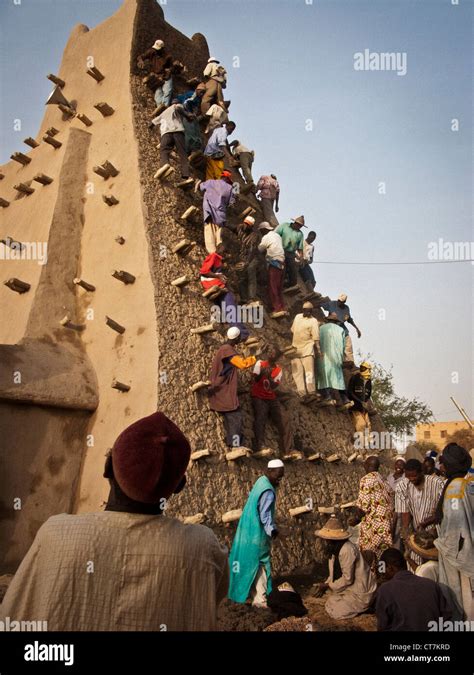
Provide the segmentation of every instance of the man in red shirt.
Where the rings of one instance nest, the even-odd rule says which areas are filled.
[[[226,288],[227,277],[223,273],[222,267],[225,256],[225,249],[222,242],[218,244],[215,252],[209,254],[205,259],[200,269],[200,276],[201,284],[205,290],[216,287],[216,293],[208,298],[221,308],[218,316],[215,320],[228,323],[232,326],[239,328],[241,340],[246,340],[250,334],[246,326],[237,319],[239,315],[237,302],[233,293]],[[217,289],[223,289],[221,293]]]
[[[267,352],[267,359],[257,361],[253,370],[253,381],[251,392],[254,415],[254,452],[260,451],[264,445],[266,424],[269,417],[275,425],[278,434],[279,454],[284,455],[291,453],[292,435],[285,410],[277,398],[276,390],[282,380],[282,370],[277,361],[282,352],[275,347],[270,347]]]

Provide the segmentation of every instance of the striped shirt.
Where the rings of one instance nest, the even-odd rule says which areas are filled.
[[[444,485],[444,480],[438,476],[434,475],[429,475],[424,477],[424,481],[420,489],[415,486],[409,481],[400,481],[396,488],[395,495],[395,511],[398,513],[410,513],[413,521],[413,527],[416,529],[423,520],[433,515]]]

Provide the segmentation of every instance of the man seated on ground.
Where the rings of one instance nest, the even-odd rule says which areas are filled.
[[[452,615],[452,610],[444,596],[439,584],[430,579],[418,576],[407,570],[406,563],[402,553],[398,549],[388,548],[381,555],[378,569],[384,580],[377,593],[376,608],[378,631],[429,631],[431,621],[438,623],[439,619],[450,620]]]
[[[350,378],[347,388],[347,396],[354,404],[351,410],[354,421],[356,432],[363,432],[366,428],[370,433],[371,427],[369,412],[369,402],[371,398],[372,389],[371,370],[371,366],[367,361],[363,361],[357,370]]]
[[[329,576],[326,582],[315,585],[314,595],[320,598],[326,591],[328,598],[325,605],[326,612],[334,619],[349,619],[368,610],[374,599],[377,589],[376,578],[356,545],[349,540],[350,535],[349,531],[345,530],[336,515],[331,515],[323,528],[316,531],[316,535],[324,540],[326,554],[329,558]]]
[[[212,530],[202,525],[187,525],[163,512],[167,501],[184,488],[191,449],[187,440],[178,427],[160,411],[132,423],[119,435],[106,462],[104,476],[111,484],[105,511],[72,515],[64,513],[50,517],[41,527],[13,579],[0,608],[2,621],[7,616],[16,621],[45,620],[50,631],[161,631],[198,631],[216,630],[217,606],[226,595],[229,577],[226,548],[220,545]],[[94,561],[93,574],[87,574],[87,561]]]
[[[265,431],[268,418],[274,423],[277,431],[280,457],[290,453],[292,448],[292,434],[286,411],[278,399],[276,391],[282,379],[282,368],[278,365],[277,360],[281,356],[281,351],[275,347],[269,347],[266,354],[266,359],[257,361],[253,370],[253,383],[251,389],[251,393],[254,416],[254,451],[257,452],[263,449],[265,441]]]
[[[415,552],[422,560],[421,564],[416,564],[408,554],[405,557],[407,561],[409,568],[412,572],[418,576],[431,579],[436,582],[439,582],[438,552],[434,544],[436,534],[423,531],[411,534],[405,542],[406,547]]]
[[[206,180],[215,179],[219,179],[224,171],[224,157],[226,156],[230,159],[231,157],[228,145],[227,137],[233,132],[236,127],[235,122],[229,121],[224,126],[220,126],[214,129],[205,147],[204,154],[206,157]]]
[[[235,326],[228,329],[227,334],[227,341],[219,348],[214,357],[211,369],[209,393],[209,405],[211,410],[218,412],[222,415],[226,439],[227,450],[243,449],[249,452],[251,451],[244,445],[243,428],[243,415],[238,396],[238,371],[247,369],[255,365],[256,361],[255,356],[243,357],[238,354],[235,348],[241,340],[240,330]]]

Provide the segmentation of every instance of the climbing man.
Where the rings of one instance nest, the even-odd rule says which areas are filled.
[[[218,180],[212,179],[199,183],[199,190],[204,193],[203,202],[204,232],[205,247],[209,254],[216,251],[217,244],[221,243],[221,228],[226,225],[227,213],[227,208],[233,204],[235,199],[232,184],[232,178],[229,171],[223,171]]]
[[[321,356],[318,360],[317,364],[318,376],[318,388],[323,399],[321,405],[327,406],[339,404],[340,409],[344,410],[350,408],[355,404],[346,396],[344,377],[342,368],[344,356],[344,330],[340,324],[336,313],[330,313],[325,324],[321,325],[319,332]]]
[[[268,289],[270,301],[272,309],[271,317],[281,316],[286,314],[283,296],[283,286],[285,263],[285,255],[281,236],[275,232],[269,222],[264,221],[259,224],[258,229],[264,234],[258,247],[259,252],[265,254],[268,272]]]
[[[188,115],[182,119],[184,128],[185,138],[185,147],[187,155],[195,151],[202,151],[203,147],[203,143],[201,131],[198,120],[201,102],[205,89],[205,85],[199,82],[194,91],[188,91],[176,97],[179,103],[183,105],[184,109]]]
[[[265,221],[267,221],[274,227],[278,227],[279,223],[275,215],[279,210],[279,205],[280,187],[275,175],[271,174],[270,176],[265,175],[260,177],[257,183],[256,190],[256,196],[260,201]]]
[[[152,47],[139,56],[137,60],[139,67],[143,68],[146,63],[154,77],[154,79],[157,84],[154,94],[155,101],[157,107],[153,116],[159,115],[164,109],[170,105],[173,89],[173,82],[171,69],[173,64],[173,59],[165,50],[165,46],[163,40],[157,39]]]
[[[237,234],[240,244],[239,261],[235,266],[239,279],[239,292],[241,301],[247,304],[260,304],[257,295],[257,276],[259,261],[258,249],[261,238],[261,234],[255,224],[255,219],[251,216],[247,216],[242,223],[237,226]]]
[[[311,302],[307,301],[303,303],[303,311],[295,316],[291,329],[293,336],[292,345],[297,350],[291,362],[292,373],[299,397],[301,397],[301,401],[305,403],[315,400],[316,396],[315,365],[315,356],[320,358],[320,344],[319,325],[317,320],[313,315],[313,306]]]
[[[350,309],[346,302],[348,297],[345,293],[341,293],[337,300],[329,300],[321,304],[321,307],[329,313],[335,313],[344,330],[345,340],[345,347],[344,362],[349,365],[353,365],[354,361],[352,341],[346,324],[347,323],[351,324],[356,330],[359,339],[361,336],[361,332],[355,323],[351,315]]]
[[[254,444],[253,448],[256,453],[264,448],[266,424],[269,417],[274,424],[277,432],[280,457],[291,453],[292,439],[291,429],[286,411],[278,399],[276,391],[281,382],[283,373],[281,366],[276,361],[281,355],[281,351],[275,347],[268,347],[266,359],[257,361],[253,370],[253,383],[251,389],[251,393],[254,416]]]
[[[356,432],[364,432],[366,428],[370,433],[371,427],[368,402],[370,401],[372,391],[371,368],[371,364],[364,360],[355,372],[350,378],[347,388],[347,393],[348,397],[354,404],[351,411],[354,421]]]
[[[206,66],[203,72],[203,76],[206,84],[206,90],[201,103],[201,113],[205,115],[213,103],[222,103],[224,102],[222,90],[226,87],[227,75],[226,70],[215,57],[210,57]]]
[[[281,236],[285,255],[286,287],[291,288],[297,287],[297,264],[303,260],[304,238],[301,228],[305,226],[305,220],[303,215],[277,226],[275,231]]]
[[[226,444],[229,450],[242,449],[251,452],[244,446],[243,429],[243,416],[238,396],[238,370],[244,370],[255,365],[256,361],[255,356],[243,357],[236,352],[235,347],[241,340],[241,333],[238,327],[234,326],[227,330],[227,341],[219,348],[214,357],[211,369],[209,393],[209,401],[210,409],[221,414],[223,418]]]
[[[186,151],[185,134],[185,130],[183,122],[183,118],[193,119],[191,115],[187,113],[183,105],[179,103],[175,98],[172,105],[167,108],[159,115],[153,119],[150,126],[154,126],[159,125],[161,138],[160,147],[160,168],[169,167],[170,154],[173,148],[176,148],[180,162],[181,172],[182,178],[192,183],[190,176],[190,167]]]
[[[235,159],[236,165],[240,167],[245,181],[248,187],[254,187],[254,183],[252,175],[252,166],[254,161],[255,155],[254,151],[249,149],[237,140],[235,140],[230,143],[230,147],[233,158]]]
[[[223,101],[225,102],[212,104],[204,116],[208,121],[204,133],[209,136],[216,128],[221,126],[229,121],[228,112],[231,101]]]
[[[304,242],[303,254],[299,261],[298,272],[306,287],[309,293],[313,294],[316,282],[311,265],[313,263],[314,249],[313,243],[315,240],[317,235],[314,231],[310,231]]]
[[[278,530],[274,518],[276,491],[284,475],[284,463],[279,459],[275,459],[268,462],[265,474],[256,481],[249,495],[241,516],[239,522],[230,553],[230,581],[228,597],[236,603],[245,603],[249,595],[253,606],[262,608],[267,607],[267,597],[272,589],[271,566],[271,543],[278,535]]]
[[[235,122],[229,121],[225,125],[215,128],[210,137],[205,148],[204,153],[206,160],[206,180],[215,179],[219,179],[224,169],[224,157],[226,156],[230,159],[230,152],[228,146],[227,137],[233,132],[236,127]]]

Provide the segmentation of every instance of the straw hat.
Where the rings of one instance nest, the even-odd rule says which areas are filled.
[[[333,514],[332,514],[322,529],[314,531],[317,536],[324,539],[335,540],[340,540],[349,539],[350,533],[342,527],[342,525],[338,518]]]
[[[427,560],[438,560],[438,550],[433,544],[433,538],[425,533],[416,533],[409,536],[408,542],[411,549],[423,558]],[[418,542],[414,539],[418,539]]]

